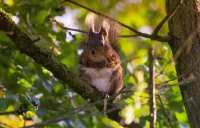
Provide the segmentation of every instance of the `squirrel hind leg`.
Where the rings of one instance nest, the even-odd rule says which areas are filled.
[[[104,103],[103,110],[105,116],[107,112],[108,101],[110,97],[109,94],[105,94],[104,99]]]

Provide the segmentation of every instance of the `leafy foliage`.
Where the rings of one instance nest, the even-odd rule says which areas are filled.
[[[19,52],[4,32],[0,32],[0,112],[17,110],[18,113],[14,115],[4,115],[0,116],[0,126],[5,127],[13,126],[20,127],[29,125],[68,114],[64,120],[53,124],[46,124],[50,127],[66,127],[79,128],[92,127],[96,128],[105,127],[121,127],[118,123],[109,119],[95,108],[94,106],[90,106],[84,110],[78,113],[72,113],[73,110],[87,103],[87,100],[78,95],[68,87],[64,86],[64,83],[55,78],[48,70],[34,62],[31,58]],[[121,58],[124,69],[124,82],[125,86],[132,86],[129,91],[117,105],[122,109],[120,115],[124,118],[126,123],[136,122],[142,127],[149,128],[149,120],[148,85],[148,48],[153,45],[156,47],[156,60],[155,64],[156,70],[157,95],[161,97],[163,104],[157,99],[157,127],[161,128],[174,127],[189,127],[188,122],[176,78],[176,73],[172,59],[172,53],[167,43],[158,42],[138,37],[139,38],[120,38],[119,42]],[[63,4],[58,0],[4,0],[0,2],[0,7],[12,14],[13,19],[23,31],[25,31],[33,40],[39,38],[41,39],[35,43],[45,50],[51,50],[61,62],[71,68],[74,72],[78,71],[78,56],[83,42],[86,38],[81,34],[64,30],[52,22],[50,18],[58,19],[70,27],[84,29],[84,19],[88,12],[78,7],[67,3]],[[84,0],[79,2],[94,9],[113,16],[124,23],[145,32],[150,33],[159,22],[165,14],[164,1],[160,0],[146,1],[148,0],[119,0],[105,1],[101,0],[89,1]],[[121,28],[120,34],[131,34],[127,29]],[[169,81],[166,88],[162,88],[162,82]],[[167,33],[166,25],[161,32],[163,34]],[[22,108],[24,110],[19,112]]]

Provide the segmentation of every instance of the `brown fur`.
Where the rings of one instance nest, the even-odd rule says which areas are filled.
[[[115,42],[117,42],[119,33],[120,27],[117,23],[108,19],[106,19],[93,13],[89,13],[86,18],[85,21],[86,25],[88,29],[92,29],[93,32],[99,32],[102,26],[107,32],[108,36],[107,35],[108,39],[108,40],[110,44],[113,48],[114,49],[117,51],[118,51],[118,44]]]
[[[108,22],[105,26],[105,20],[100,20],[96,21],[90,17],[90,20],[88,20],[88,26],[90,30],[87,42],[84,44],[84,48],[83,52],[80,57],[80,63],[81,65],[80,70],[80,74],[81,78],[93,86],[97,88],[97,90],[98,90],[104,94],[108,94],[111,95],[116,93],[120,91],[122,87],[123,84],[122,79],[122,70],[120,58],[118,54],[114,48],[113,47],[111,40],[116,42],[117,36],[116,28],[113,27],[114,24],[108,25],[112,22]]]

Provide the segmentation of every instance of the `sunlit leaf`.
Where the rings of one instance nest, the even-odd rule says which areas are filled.
[[[28,81],[24,79],[21,79],[17,81],[17,83],[27,89],[32,87],[32,86]]]

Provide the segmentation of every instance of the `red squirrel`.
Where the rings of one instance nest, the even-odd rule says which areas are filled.
[[[117,29],[115,23],[104,19],[102,20],[99,19],[93,15],[93,17],[88,18],[90,19],[85,18],[90,21],[87,24],[89,29],[88,38],[84,45],[83,51],[80,57],[80,78],[88,83],[95,88],[105,96],[108,95],[112,95],[117,93],[122,89],[123,83],[122,72],[122,68],[120,58],[118,53],[116,49]]]

